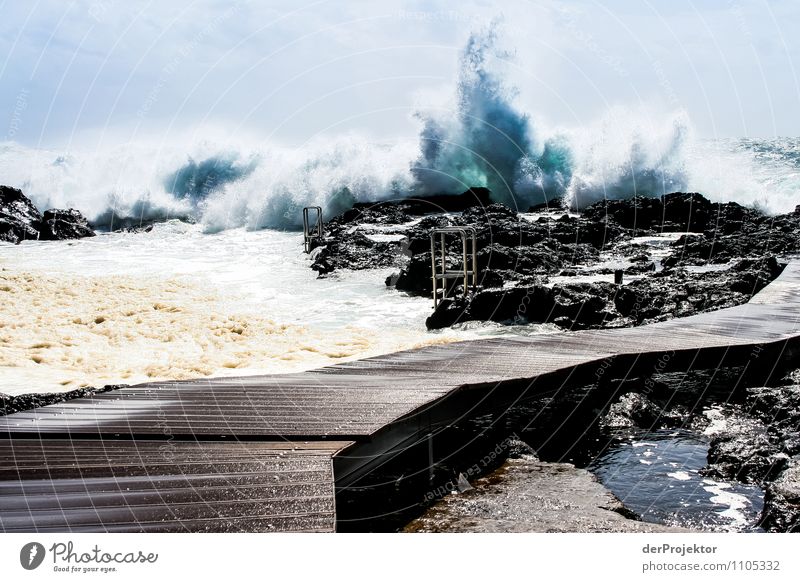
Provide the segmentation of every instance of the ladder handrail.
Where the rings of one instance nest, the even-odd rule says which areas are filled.
[[[430,233],[431,247],[432,286],[434,306],[435,310],[439,304],[438,294],[439,290],[438,281],[442,280],[443,299],[446,298],[447,286],[446,280],[462,278],[465,298],[471,286],[473,292],[477,286],[477,277],[478,273],[477,262],[477,241],[476,228],[469,226],[449,226],[432,229]],[[447,269],[446,237],[449,234],[459,234],[462,244],[462,269],[456,271]],[[441,270],[437,269],[437,254],[436,244],[437,234],[441,244],[441,252],[440,256]],[[471,269],[468,265],[468,256],[471,260]]]
[[[311,242],[316,239],[321,241],[323,237],[323,231],[322,208],[318,206],[303,207],[303,223],[304,245],[304,251],[308,254],[311,250]],[[316,211],[315,223],[313,227],[310,227],[310,211],[312,210]]]

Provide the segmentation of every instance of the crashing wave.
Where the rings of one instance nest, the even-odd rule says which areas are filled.
[[[27,148],[14,143],[0,144],[0,182],[22,189],[40,209],[72,207],[79,209],[98,227],[111,229],[129,223],[177,218],[198,220],[211,232],[242,226],[250,228],[299,228],[302,206],[321,205],[327,217],[338,214],[356,202],[399,198],[417,194],[455,194],[476,186],[489,187],[495,200],[520,209],[563,196],[576,209],[602,199],[639,195],[656,196],[679,190],[696,190],[716,200],[734,200],[778,212],[792,210],[798,201],[800,145],[795,140],[702,142],[693,138],[689,121],[682,115],[668,116],[655,125],[652,115],[637,114],[627,109],[611,109],[598,124],[578,130],[548,131],[532,123],[530,115],[520,108],[518,91],[505,81],[503,65],[512,55],[501,47],[498,23],[470,36],[462,53],[453,106],[447,111],[418,111],[415,116],[422,123],[417,140],[378,145],[354,134],[316,141],[297,149],[266,145],[219,146],[212,142],[149,147],[141,143],[89,154],[57,152]]]

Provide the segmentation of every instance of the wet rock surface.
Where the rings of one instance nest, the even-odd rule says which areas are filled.
[[[672,193],[660,198],[636,196],[630,199],[601,201],[590,206],[584,211],[584,216],[595,221],[612,221],[639,234],[650,234],[661,231],[690,232],[702,233],[715,231],[718,227],[721,233],[728,233],[738,231],[743,224],[755,221],[762,216],[759,212],[742,206],[735,202],[723,203],[713,203],[698,193]]]
[[[86,219],[78,210],[72,209],[63,210],[55,209],[46,210],[42,215],[28,198],[20,190],[0,185],[0,241],[9,242],[17,244],[25,240],[67,240],[95,236],[95,233]]]
[[[724,263],[739,257],[750,257],[788,254],[800,251],[800,213],[792,213],[774,216],[768,216],[734,203],[719,206],[719,211],[706,229],[696,234],[686,235],[672,245],[673,253],[664,263],[666,267],[684,264]]]
[[[747,387],[744,402],[728,405],[722,413],[722,428],[714,434],[708,456],[708,465],[704,472],[710,476],[734,479],[741,482],[759,484],[765,491],[762,528],[772,531],[800,531],[800,472],[798,468],[800,457],[800,370],[795,370],[773,386]]]
[[[126,385],[107,385],[101,388],[81,388],[65,392],[57,393],[35,393],[12,396],[0,394],[0,416],[33,409],[74,399],[114,390],[124,387]]]
[[[790,456],[800,455],[800,369],[787,376],[781,385],[773,386],[756,387],[748,389],[747,407],[768,425],[768,432],[771,439],[779,444],[783,452]]]
[[[754,406],[748,399],[765,388],[746,388],[752,377],[749,366],[663,371],[660,362],[653,365],[653,376],[627,377],[628,366],[619,368],[599,366],[591,384],[564,382],[555,393],[528,399],[502,411],[502,419],[486,418],[485,427],[504,427],[521,446],[506,448],[507,456],[499,467],[468,481],[451,472],[452,487],[421,515],[405,526],[405,531],[439,532],[482,531],[665,531],[671,526],[714,531],[757,531],[761,525],[771,530],[784,531],[793,518],[794,476],[778,472],[756,484],[743,479],[745,471],[703,472],[710,441],[723,435],[718,426],[714,432],[707,432],[737,410]],[[778,398],[777,409],[791,405],[784,392],[768,385],[767,394]],[[759,447],[751,447],[750,468],[755,472],[763,468]],[[625,520],[639,510],[645,522]],[[764,424],[754,426],[754,434],[764,434]],[[764,397],[763,406],[774,411],[775,405]],[[624,507],[610,490],[625,500]],[[608,508],[622,515],[609,515]],[[726,423],[732,434],[735,425]],[[765,506],[762,490],[767,489]],[[773,525],[766,519],[769,510]],[[784,416],[791,422],[792,412]]]
[[[726,428],[713,438],[708,454],[708,466],[703,473],[716,478],[732,479],[745,483],[763,484],[766,480],[774,479],[785,465],[787,457],[782,453],[780,445],[771,438],[766,424],[759,419],[734,411],[726,420]]]
[[[729,406],[724,415],[724,427],[712,442],[712,451],[709,455],[709,471],[729,475],[746,482],[761,482],[772,479],[785,468],[789,458],[800,455],[800,374],[793,372],[775,386],[747,387],[745,403]]]
[[[784,266],[773,257],[754,259],[741,259],[728,269],[703,273],[692,273],[684,269],[666,269],[623,286],[605,282],[581,283],[535,283],[507,288],[483,289],[470,298],[457,297],[445,299],[426,322],[429,329],[443,328],[460,322],[475,320],[515,323],[552,323],[568,330],[595,328],[623,327],[646,324],[744,304],[780,274]]]
[[[489,191],[484,188],[474,188],[456,196],[435,196],[374,203],[355,203],[351,209],[325,223],[323,240],[317,246],[312,256],[312,269],[323,275],[342,269],[359,270],[401,265],[406,257],[412,254],[409,250],[410,244],[406,240],[410,226],[427,215],[461,211],[489,204]],[[422,219],[424,229],[447,224],[447,219],[441,216],[433,220]]]
[[[313,264],[312,268],[322,276],[331,273],[345,265],[347,269],[360,270],[397,266],[399,261],[398,256],[400,249],[399,242],[390,242],[377,240],[362,232],[344,232],[335,239],[330,241],[323,247],[318,247],[312,251]]]
[[[385,284],[413,295],[431,296],[431,230],[448,226],[473,227],[476,233],[478,281],[465,295],[460,279],[449,279],[446,296],[425,324],[432,330],[468,321],[490,321],[513,324],[551,323],[568,330],[639,325],[742,304],[779,275],[784,265],[775,257],[800,249],[800,213],[771,217],[733,203],[713,203],[697,193],[673,193],[660,198],[636,198],[595,203],[576,217],[555,204],[535,211],[547,211],[541,216],[521,214],[505,206],[490,203],[486,189],[473,189],[459,196],[438,197],[436,202],[413,200],[358,205],[328,223],[322,246],[314,251],[312,267],[324,276],[339,269],[400,268]],[[453,235],[446,238],[445,253],[447,270],[464,271],[461,240]],[[667,242],[663,257],[634,237],[658,237],[661,232],[688,232]],[[628,279],[621,286],[610,282],[618,267]],[[586,280],[587,276],[607,275],[608,281]],[[608,257],[614,257],[621,266],[614,268]],[[716,268],[698,268],[711,262]]]
[[[95,233],[89,225],[88,220],[77,210],[73,209],[63,210],[52,209],[44,212],[39,227],[39,240],[63,240],[76,239],[95,236]]]
[[[608,431],[638,427],[648,429],[682,426],[687,418],[687,411],[685,407],[677,406],[666,408],[654,402],[644,395],[636,392],[632,392],[622,395],[616,402],[612,403],[608,410],[602,418],[600,424],[600,429]]]
[[[447,496],[435,504],[423,515],[406,526],[405,532],[679,532],[688,530],[629,519],[621,502],[602,486],[590,472],[568,463],[544,463],[529,455],[522,455],[508,460],[496,471],[471,483],[469,489]]]
[[[38,236],[38,225],[41,218],[41,214],[29,199],[25,197],[21,190],[0,185],[0,241],[18,243],[24,240],[36,240]]]
[[[786,467],[774,481],[767,486],[765,494],[765,504],[762,524],[765,529],[773,531],[800,533],[800,456],[796,456],[789,461]]]
[[[647,278],[639,279],[619,288],[613,298],[615,308],[620,315],[631,319],[636,324],[650,323],[738,305],[746,302],[778,276],[785,267],[774,257],[738,260],[727,269],[702,273],[693,273],[685,269],[665,269]]]

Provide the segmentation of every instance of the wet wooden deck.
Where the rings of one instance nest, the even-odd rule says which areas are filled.
[[[422,411],[436,409],[439,418],[448,421],[446,402],[453,393],[479,389],[484,399],[501,398],[507,387],[607,361],[624,361],[630,367],[668,353],[691,360],[739,357],[746,351],[796,349],[800,334],[800,261],[792,260],[779,278],[745,305],[638,328],[563,333],[525,338],[496,338],[429,347],[346,363],[305,373],[143,384],[0,418],[0,531],[334,531],[336,524],[334,487],[352,481],[401,443],[420,438],[427,428],[412,420]]]

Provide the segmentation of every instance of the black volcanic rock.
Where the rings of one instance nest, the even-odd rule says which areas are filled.
[[[600,326],[615,319],[617,315],[609,310],[615,287],[609,283],[573,283],[556,285],[549,287],[539,283],[499,289],[481,289],[466,300],[460,296],[443,301],[426,322],[427,329],[436,329],[467,321],[486,321],[524,323],[552,323],[566,329],[583,329]]]
[[[681,231],[698,231],[707,228],[714,217],[715,205],[699,193],[687,193],[677,192],[663,196],[661,200],[663,207],[663,214],[660,221],[656,216],[655,228],[662,226],[664,230]]]
[[[550,226],[548,233],[549,237],[564,244],[588,244],[597,249],[602,249],[616,242],[622,238],[630,235],[621,228],[613,223],[595,222],[584,217],[577,218],[565,216],[567,220],[560,219]]]
[[[394,280],[397,289],[414,294],[427,295],[431,293],[430,233],[432,229],[444,226],[469,226],[475,228],[478,248],[479,281],[486,270],[502,276],[503,282],[529,285],[534,277],[557,274],[566,268],[576,265],[590,265],[598,260],[600,249],[627,236],[623,229],[617,225],[593,224],[585,219],[566,216],[562,219],[534,222],[520,217],[515,211],[498,204],[483,207],[474,207],[457,216],[433,216],[425,218],[407,231],[408,248],[411,258]],[[448,268],[462,269],[461,244],[457,237],[448,237],[447,242]],[[487,286],[500,286],[493,279]]]
[[[692,273],[684,269],[666,270],[632,282],[620,288],[614,299],[616,310],[624,317],[629,317],[637,324],[664,320],[737,305],[744,303],[781,273],[783,267],[774,257],[760,259],[747,259],[739,261],[729,269],[704,273]]]
[[[66,392],[54,393],[32,393],[13,396],[7,395],[0,393],[0,417],[22,411],[29,410],[58,403],[119,389],[128,386],[120,384],[121,385],[106,385],[101,388],[80,388]]]
[[[54,209],[48,210],[42,215],[29,199],[20,190],[0,185],[0,241],[18,243],[24,240],[57,240],[74,239],[95,236],[94,232],[87,221],[79,211],[73,209],[63,210]]]
[[[672,245],[673,253],[662,262],[667,268],[684,264],[722,263],[743,257],[763,257],[793,253],[800,251],[800,214],[794,213],[772,216],[765,216],[756,211],[742,207],[735,203],[717,205],[719,210],[713,223],[703,232],[682,237]]]
[[[373,240],[360,231],[341,235],[338,239],[328,241],[311,254],[315,257],[311,267],[321,275],[328,274],[338,269],[364,270],[374,268],[397,266],[401,246],[399,242],[385,242]]]
[[[39,227],[40,233],[39,240],[61,240],[76,239],[95,236],[95,232],[93,231],[85,217],[77,210],[73,209],[61,210],[55,209],[51,209],[44,212]]]
[[[767,216],[757,210],[745,207],[735,202],[713,203],[698,193],[672,193],[659,198],[635,197],[630,199],[601,201],[584,209],[583,216],[598,224],[616,224],[632,231],[632,235],[643,235],[664,232],[684,232],[688,233],[672,245],[673,253],[664,260],[664,266],[671,267],[687,264],[722,263],[744,257],[761,257],[800,251],[800,216],[797,212],[778,216]]]
[[[796,456],[787,463],[787,468],[771,483],[766,487],[761,525],[768,531],[787,532],[800,532],[800,456]]]
[[[42,217],[40,213],[29,199],[25,197],[21,190],[5,186],[0,186],[0,241],[18,243],[24,240],[36,240],[38,236],[38,225]]]
[[[550,211],[555,212],[563,210],[567,210],[567,204],[563,198],[554,198],[554,199],[538,204],[529,207],[528,212],[539,212]]]
[[[647,430],[654,430],[660,428],[669,428],[681,426],[686,420],[688,412],[683,406],[675,405],[665,408],[654,402],[645,395],[635,392],[630,392],[623,395],[615,402],[610,405],[607,411],[600,420],[600,427],[608,431],[615,431],[620,429],[637,428]]]
[[[598,223],[614,222],[625,228],[650,231],[656,218],[659,214],[658,210],[664,208],[660,201],[652,198],[638,196],[630,199],[620,200],[602,200],[587,207],[583,210],[582,215],[592,221]]]
[[[454,297],[446,299],[440,302],[437,308],[426,320],[426,326],[430,329],[438,329],[451,326],[457,323],[476,320],[487,321],[512,322],[518,321],[525,316],[525,310],[527,305],[534,301],[540,306],[544,301],[552,305],[552,298],[548,288],[540,286],[534,286],[530,288],[490,289],[481,290],[472,297],[466,298],[456,292],[453,293]]]
[[[723,479],[733,479],[747,483],[761,483],[776,476],[784,466],[786,457],[782,453],[779,445],[771,439],[766,425],[760,419],[736,412],[727,417],[725,430],[713,438],[708,453],[708,466],[702,471],[706,475]]]
[[[595,224],[588,220],[565,215],[557,220],[532,221],[521,218],[517,212],[503,205],[490,203],[488,190],[476,188],[457,196],[440,196],[360,204],[327,222],[320,252],[315,253],[312,267],[323,275],[339,269],[361,269],[407,263],[405,271],[389,279],[401,290],[416,294],[430,294],[430,234],[432,229],[448,226],[468,226],[475,229],[481,270],[489,269],[503,274],[505,281],[526,282],[531,276],[546,273],[555,274],[568,265],[591,263],[596,260],[600,249],[624,236],[624,230],[617,225]],[[446,237],[448,260],[456,269],[461,262],[461,244],[457,237]],[[401,242],[373,244],[365,241],[362,235],[369,236],[379,228],[382,234],[400,234],[406,239]],[[461,211],[461,214],[442,214],[443,210],[450,212]],[[398,258],[392,260],[390,256],[394,251]]]
[[[517,286],[498,289],[480,288],[470,299],[444,302],[425,323],[430,330],[469,320],[528,323],[552,323],[569,330],[637,325],[738,305],[745,302],[778,275],[783,268],[774,258],[741,260],[728,270],[705,273],[691,273],[683,269],[659,272],[624,286],[617,286],[610,283],[571,283],[546,286],[543,278],[518,279]],[[414,258],[401,272],[396,287],[430,294],[432,289],[430,278],[430,253]],[[507,271],[498,271],[511,279]]]
[[[800,532],[800,370],[796,370],[784,380],[784,385],[749,388],[746,405],[750,413],[767,425],[767,432],[770,442],[780,451],[777,455],[780,461],[775,467],[783,470],[766,486],[762,525],[766,530],[784,532]]]
[[[436,213],[449,212],[459,212],[476,207],[481,208],[492,204],[490,192],[487,188],[475,187],[457,195],[449,195],[445,194],[413,197],[402,200],[401,205],[407,214],[417,216]]]
[[[702,472],[707,475],[760,484],[765,487],[765,501],[761,525],[769,531],[800,531],[800,370],[795,370],[775,386],[747,387],[744,403],[729,406],[725,419],[724,430],[712,440],[708,455],[708,465]]]
[[[655,231],[682,231],[701,232],[708,227],[715,213],[714,204],[700,194],[694,193],[672,193],[659,198],[636,196],[628,199],[600,201],[586,208],[582,215],[595,222],[613,221],[625,228],[634,230],[637,235]]]
[[[747,405],[751,413],[764,420],[767,424],[771,440],[780,444],[781,451],[790,456],[800,455],[800,383],[795,374],[795,379],[790,378],[786,380],[794,383],[777,386],[769,386],[748,388]]]
[[[412,197],[396,200],[356,203],[348,210],[331,220],[326,227],[332,226],[336,228],[346,224],[381,223],[399,224],[420,216],[450,212],[461,212],[474,207],[482,208],[492,205],[489,189],[476,187],[457,195],[436,195]]]
[[[397,290],[408,292],[413,295],[431,295],[433,287],[432,280],[432,273],[431,252],[416,254],[408,262],[393,279],[393,284]]]
[[[429,231],[433,228],[450,225],[451,221],[440,213],[462,211],[472,207],[483,208],[490,206],[489,191],[484,188],[473,188],[459,195],[440,195],[370,203],[358,203],[339,216],[335,217],[326,224],[320,250],[315,253],[312,268],[323,276],[339,269],[357,270],[401,265],[406,253],[410,255],[430,249]],[[390,227],[376,234],[402,234],[407,240],[403,242],[384,242],[369,239],[370,230],[376,227]],[[419,218],[423,217],[415,227],[402,226]],[[424,216],[438,212],[439,216]]]
[[[552,309],[552,315],[546,318],[538,317],[543,323],[550,321],[559,326],[566,329],[582,329],[600,327],[617,319],[617,314],[613,311],[612,302],[617,289],[614,284],[604,283],[575,283],[561,284],[553,286],[554,305]]]
[[[434,311],[426,320],[426,325],[428,329],[440,329],[452,326],[462,321],[469,321],[468,317],[462,320],[469,302],[464,297],[456,297],[454,298],[446,298],[442,300]]]
[[[742,304],[776,277],[782,269],[773,254],[764,252],[764,242],[739,234],[742,229],[756,229],[757,238],[780,242],[766,250],[795,248],[800,216],[790,215],[769,220],[758,212],[733,203],[716,204],[698,194],[674,193],[662,197],[604,201],[588,208],[581,216],[542,216],[534,220],[505,206],[489,203],[488,191],[475,188],[461,195],[360,204],[329,222],[320,248],[314,251],[312,267],[323,275],[342,269],[364,269],[397,266],[400,271],[386,278],[386,285],[414,295],[431,296],[431,231],[437,228],[459,226],[474,228],[477,245],[478,289],[466,299],[459,279],[449,279],[446,299],[427,321],[428,328],[438,328],[464,321],[551,323],[566,329],[631,326]],[[621,286],[602,283],[549,284],[549,276],[582,274],[600,260],[603,250],[628,258],[624,273],[640,278]],[[671,254],[661,262],[665,269],[659,271],[650,246],[630,242],[635,234],[657,234],[661,229],[691,231],[671,246]],[[445,238],[445,260],[448,270],[460,271],[464,269],[463,249],[458,236]],[[704,264],[709,261],[732,263],[728,267],[702,272],[678,268],[685,264]],[[770,238],[758,229],[772,229],[776,219],[783,236]],[[602,267],[589,272],[612,275],[612,267]],[[441,250],[437,239],[437,266]]]
[[[553,248],[545,243],[539,243],[529,246],[504,246],[495,243],[481,248],[477,254],[477,261],[479,270],[490,269],[500,269],[508,272],[532,275],[537,274],[553,274],[558,272],[564,262],[558,255]],[[458,265],[461,265],[462,261],[458,261]]]

